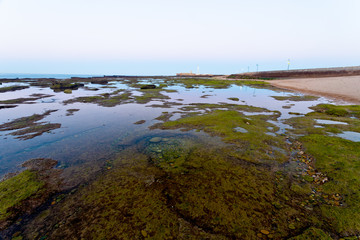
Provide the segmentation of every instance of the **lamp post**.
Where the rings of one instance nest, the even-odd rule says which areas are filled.
[[[290,68],[290,59],[288,59],[288,71]]]

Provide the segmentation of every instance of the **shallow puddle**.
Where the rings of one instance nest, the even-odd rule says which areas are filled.
[[[360,134],[359,132],[345,131],[344,132],[336,135],[337,136],[354,142],[360,142]]]
[[[331,120],[317,119],[313,119],[319,124],[335,124],[346,125],[349,123],[336,121]]]

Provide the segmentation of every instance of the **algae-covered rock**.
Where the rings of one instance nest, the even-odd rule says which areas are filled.
[[[327,240],[332,240],[332,238],[326,233],[323,230],[312,227],[306,229],[302,234],[295,237],[290,238],[290,240]]]
[[[59,189],[60,179],[60,170],[51,169],[57,164],[57,161],[50,159],[31,159],[22,165],[28,169],[0,182],[0,230],[4,230],[8,226],[19,216],[23,214],[30,214],[45,201],[48,197]]]
[[[157,143],[162,141],[162,138],[160,137],[154,137],[150,139],[149,142],[152,143]]]
[[[150,84],[146,85],[143,85],[139,88],[142,89],[155,89],[156,87],[156,85]]]

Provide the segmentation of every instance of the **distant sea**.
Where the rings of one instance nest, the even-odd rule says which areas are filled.
[[[65,79],[73,77],[93,77],[104,76],[102,75],[91,75],[73,74],[18,74],[12,73],[10,74],[0,73],[0,79],[9,78],[7,79],[25,78],[52,78],[61,79]]]

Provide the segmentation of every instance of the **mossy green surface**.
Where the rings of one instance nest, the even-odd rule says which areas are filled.
[[[332,238],[328,235],[330,234],[325,233],[323,230],[312,227],[309,227],[311,228],[305,230],[302,234],[295,237],[290,238],[290,240],[332,240]]]
[[[261,230],[266,229],[277,239],[284,238],[311,224],[303,215],[303,210],[285,196],[289,195],[287,181],[279,182],[274,173],[266,166],[246,164],[230,155],[225,145],[208,145],[201,140],[175,137],[166,140],[146,143],[143,149],[132,147],[119,153],[119,157],[112,162],[112,168],[93,182],[77,191],[74,195],[61,201],[51,212],[41,215],[27,226],[25,234],[29,239],[47,236],[51,239],[66,238],[73,236],[78,236],[85,239],[181,239],[239,239],[256,239]],[[296,230],[288,227],[290,222]]]
[[[266,121],[269,116],[262,115],[250,116],[245,116],[237,111],[216,110],[203,115],[198,115],[182,118],[178,120],[166,122],[160,127],[164,129],[174,129],[178,128],[186,130],[195,129],[202,130],[211,134],[223,137],[226,142],[234,143],[241,148],[233,154],[247,161],[256,162],[263,160],[270,160],[283,161],[287,158],[284,154],[272,149],[273,146],[280,147],[284,147],[284,143],[281,137],[277,137],[271,136],[265,133],[269,132],[268,127],[277,128],[272,124],[271,124]],[[245,129],[248,133],[242,133],[235,130],[236,127],[240,127]]]
[[[341,236],[352,236],[360,234],[360,191],[358,186],[360,185],[360,143],[347,140],[331,135],[341,133],[344,131],[351,131],[360,132],[360,120],[358,119],[360,111],[360,105],[347,105],[339,106],[328,104],[320,104],[311,108],[316,111],[309,113],[302,117],[297,117],[286,120],[286,122],[295,128],[289,132],[301,135],[298,139],[303,145],[306,152],[314,157],[314,167],[320,172],[326,175],[328,180],[318,190],[331,197],[328,202],[329,204],[320,204],[319,209],[320,213],[325,219],[322,224],[332,231]],[[327,124],[315,121],[318,119],[341,122],[347,124],[341,124],[334,122]],[[313,179],[306,175],[302,178],[312,183]],[[294,190],[297,191],[303,190],[295,187]]]
[[[333,133],[335,134],[340,133],[344,131],[349,131],[360,132],[360,120],[356,118],[345,117],[341,117],[318,112],[312,112],[300,117],[295,117],[285,120],[285,122],[293,127],[293,129],[289,129],[290,132],[303,135],[308,134],[320,134],[325,135],[329,133]],[[316,120],[318,119],[335,121],[344,123],[346,124],[339,124],[333,123],[329,124],[319,123]],[[314,127],[316,126],[322,126],[320,127]]]
[[[0,93],[2,93],[11,91],[15,91],[25,89],[30,87],[28,86],[11,86],[7,87],[4,87],[0,88]]]
[[[345,206],[336,206],[322,205],[321,210],[324,216],[328,218],[331,225],[339,232],[345,234],[354,235],[360,233],[360,192],[359,188],[360,182],[360,143],[350,141],[339,138],[314,134],[300,138],[300,141],[303,142],[307,152],[314,156],[316,160],[315,165],[319,170],[325,173],[331,180],[323,185],[323,189],[326,193],[333,194],[339,194],[344,197]]]
[[[19,204],[24,200],[37,193],[45,184],[37,180],[36,173],[26,170],[11,178],[4,181],[0,182],[0,220],[5,220],[11,213],[7,211],[13,207]]]
[[[166,91],[162,89],[141,89],[142,95],[138,96],[135,96],[134,98],[137,103],[147,103],[153,100],[162,99],[169,99],[171,98],[161,93],[161,91]]]
[[[210,111],[218,109],[223,109],[239,111],[250,112],[271,112],[267,109],[253,106],[246,105],[232,104],[221,103],[221,104],[201,103],[192,103],[188,105],[181,108],[179,110],[188,111],[206,110],[210,110]]]
[[[340,105],[324,104],[320,104],[311,108],[318,113],[324,113],[328,115],[340,117],[355,117],[360,118],[360,105]]]
[[[71,99],[64,101],[64,104],[75,103],[73,102],[91,103],[95,103],[101,106],[108,107],[113,107],[120,104],[129,102],[131,99],[131,93],[129,92],[124,92],[120,94],[119,93],[123,91],[122,90],[118,91],[114,91],[113,93],[108,94],[108,93],[100,95],[94,96],[80,97],[73,99]]]
[[[273,96],[271,97],[277,100],[282,101],[288,100],[291,101],[314,101],[320,98],[315,96],[303,95],[299,96],[295,95],[297,96]]]
[[[240,86],[244,85],[261,86],[265,86],[269,85],[269,83],[262,81],[247,80],[237,81],[221,80],[213,79],[193,78],[182,78],[178,79],[173,79],[169,80],[169,82],[174,83],[181,84],[187,88],[197,88],[200,86],[204,86],[208,88],[220,89],[224,89],[228,88],[232,85],[236,85]]]
[[[57,110],[49,110],[42,114],[35,114],[30,116],[24,117],[19,118],[9,122],[0,125],[0,131],[4,131],[17,130],[8,134],[10,135],[17,136],[16,138],[24,140],[30,139],[41,135],[46,132],[50,132],[52,130],[60,128],[62,124],[55,123],[38,122]]]

